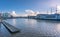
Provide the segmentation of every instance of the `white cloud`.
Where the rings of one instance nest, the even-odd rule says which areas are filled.
[[[25,10],[25,13],[26,11],[28,15],[32,15],[43,14],[50,14],[51,12],[48,11],[49,12],[47,13],[47,11],[40,11],[41,12],[37,11],[35,11],[28,9],[30,10]]]
[[[48,4],[46,5],[50,5],[48,6],[56,8],[56,4],[57,6],[60,5],[60,0],[49,0],[51,1],[47,2]]]
[[[51,0],[49,3],[49,4],[51,7],[55,7],[55,9],[57,4],[57,6],[60,5],[60,0]]]
[[[42,2],[39,2],[37,3],[38,9],[41,5],[44,9],[44,7],[52,8],[50,7],[56,8],[56,5],[60,5],[60,0],[47,0],[47,1],[40,3]]]
[[[35,15],[39,14],[39,11],[34,11],[30,9],[24,11],[27,12],[28,15],[33,16],[37,16]]]
[[[57,6],[57,9],[60,10],[60,6]]]
[[[24,11],[28,13],[26,14],[29,14],[36,13],[32,10],[29,9]]]

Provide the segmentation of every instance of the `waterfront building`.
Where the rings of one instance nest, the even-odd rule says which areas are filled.
[[[41,19],[54,19],[52,20],[57,19],[55,20],[60,19],[60,14],[49,14],[51,15],[47,14],[38,14],[36,17],[36,18]]]
[[[11,17],[10,13],[2,13],[2,17]]]

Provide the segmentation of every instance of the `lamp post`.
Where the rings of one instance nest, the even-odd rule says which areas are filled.
[[[57,10],[58,12],[57,8],[57,4],[56,6],[56,17],[58,20],[58,17]]]

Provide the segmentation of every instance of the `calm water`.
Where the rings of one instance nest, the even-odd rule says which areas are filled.
[[[20,32],[13,34],[8,31],[1,23],[0,27],[0,36],[4,35],[2,36],[5,37],[60,37],[60,21],[51,21],[41,20],[29,19],[7,19],[9,20],[4,20],[7,22],[19,29],[20,29]]]

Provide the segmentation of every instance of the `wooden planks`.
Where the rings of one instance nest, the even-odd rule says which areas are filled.
[[[15,27],[4,21],[4,22],[1,23],[12,33],[15,33],[21,31],[19,29]]]

